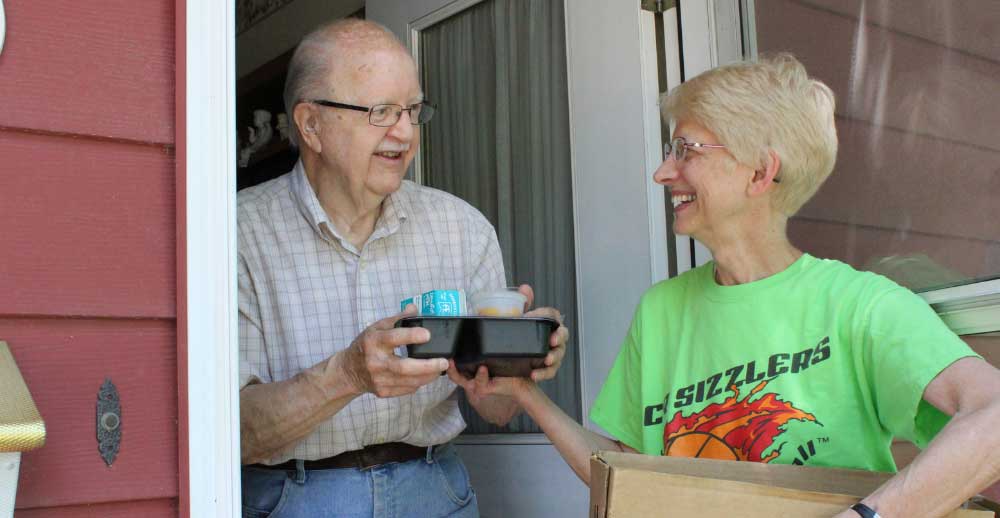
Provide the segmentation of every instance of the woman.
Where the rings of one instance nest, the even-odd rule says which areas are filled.
[[[807,75],[803,66],[789,55],[723,67],[701,75],[676,88],[663,102],[663,116],[677,125],[653,180],[671,189],[675,233],[693,236],[711,250],[714,261],[656,285],[643,296],[616,361],[589,417],[615,437],[608,438],[583,428],[555,406],[533,382],[451,376],[473,397],[499,392],[514,397],[539,424],[575,472],[588,483],[590,455],[605,450],[896,471],[889,447],[893,437],[904,437],[923,446],[944,420],[941,413],[955,416],[913,463],[852,509],[845,509],[837,518],[941,516],[1000,477],[1000,372],[975,355],[919,297],[883,277],[855,270],[842,262],[818,259],[797,249],[786,237],[787,221],[817,190],[833,169],[837,148],[832,91]]]

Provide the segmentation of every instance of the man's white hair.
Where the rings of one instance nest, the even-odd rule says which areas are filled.
[[[372,21],[353,18],[345,18],[324,25],[307,34],[298,45],[290,61],[284,87],[283,98],[286,113],[293,122],[294,107],[302,101],[329,95],[331,86],[336,91],[337,85],[327,84],[338,60],[350,59],[359,52],[364,52],[379,48],[398,48],[406,53],[406,48],[392,32],[382,25]],[[300,138],[299,130],[296,124],[291,124],[294,128],[288,135],[293,146],[297,146]]]

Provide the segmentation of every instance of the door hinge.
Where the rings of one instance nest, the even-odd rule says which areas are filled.
[[[643,10],[650,11],[656,13],[661,13],[672,8],[676,7],[676,0],[640,0],[640,8]]]

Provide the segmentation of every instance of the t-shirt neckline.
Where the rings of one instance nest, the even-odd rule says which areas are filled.
[[[762,292],[791,281],[809,267],[816,259],[809,254],[804,253],[784,270],[768,277],[748,283],[729,286],[720,285],[715,279],[715,264],[713,260],[706,264],[700,276],[705,295],[714,300],[732,301],[739,300],[758,295]]]

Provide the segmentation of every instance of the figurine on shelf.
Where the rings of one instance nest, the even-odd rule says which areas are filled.
[[[248,140],[249,144],[244,148],[240,150],[239,157],[239,167],[247,167],[252,155],[264,147],[271,139],[274,131],[271,124],[272,115],[269,111],[262,109],[257,109],[253,111],[254,126],[248,128]]]
[[[288,122],[288,117],[286,113],[282,112],[277,114],[277,120],[276,127],[279,133],[280,140],[284,142],[289,142],[288,129],[289,131]]]

